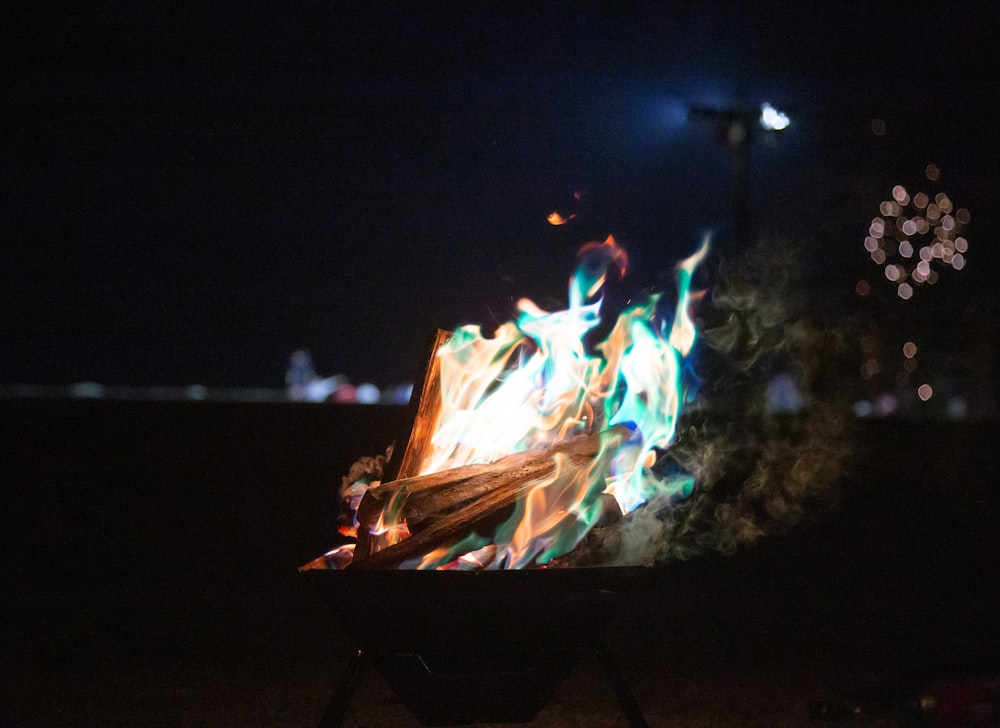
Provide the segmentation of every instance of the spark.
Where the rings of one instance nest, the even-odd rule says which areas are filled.
[[[561,215],[556,211],[552,211],[547,217],[547,221],[554,226],[564,225],[570,220],[576,217],[576,213],[570,214],[567,218]]]

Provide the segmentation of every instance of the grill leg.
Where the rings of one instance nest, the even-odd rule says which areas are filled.
[[[600,638],[593,644],[593,649],[602,668],[613,688],[629,728],[649,728],[639,705],[624,679],[604,641]]]
[[[350,659],[330,700],[316,728],[340,728],[342,724],[352,699],[359,685],[363,670],[364,654],[363,650],[359,648]]]

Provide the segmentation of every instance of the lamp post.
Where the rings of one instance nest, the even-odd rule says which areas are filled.
[[[749,210],[749,150],[758,128],[766,132],[777,132],[786,128],[790,122],[788,116],[774,108],[768,102],[758,108],[735,105],[723,108],[695,106],[690,109],[690,117],[711,122],[715,125],[718,139],[730,149],[732,163],[731,182],[731,213],[732,233],[727,247],[731,253],[744,249],[751,241]]]

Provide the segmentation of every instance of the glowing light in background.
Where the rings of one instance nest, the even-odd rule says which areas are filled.
[[[788,127],[790,123],[789,117],[784,113],[776,109],[770,103],[764,103],[761,107],[761,113],[759,121],[762,129],[779,131]]]
[[[961,271],[967,266],[969,245],[966,229],[971,219],[970,211],[941,189],[917,189],[918,183],[891,185],[885,198],[877,202],[877,210],[861,236],[865,253],[879,269],[879,275],[864,276],[855,283],[855,292],[859,297],[873,299],[880,293],[892,301],[905,302],[927,293],[917,293],[937,283],[946,271]],[[860,416],[887,416],[911,411],[914,402],[928,402],[936,395],[925,366],[918,367],[924,373],[918,376],[917,345],[894,325],[862,337],[859,361],[866,397],[857,403],[854,411]],[[952,408],[952,397],[942,395],[937,397],[952,418],[964,416],[963,400],[959,397]],[[928,163],[923,170],[925,184],[939,185],[944,176],[938,164]],[[885,133],[884,122],[872,119],[872,132],[879,136]]]
[[[937,192],[932,197],[925,191],[911,192],[905,185],[897,184],[892,187],[889,198],[881,201],[878,206],[878,215],[872,218],[863,241],[863,247],[876,265],[885,266],[884,277],[889,282],[895,284],[897,297],[902,300],[910,300],[920,286],[936,284],[940,276],[935,267],[962,270],[967,264],[968,239],[962,233],[972,217],[966,208],[958,208],[946,192]],[[929,181],[938,181],[942,171],[935,163],[926,165],[925,175]],[[872,290],[857,287],[858,295],[867,296]]]
[[[357,403],[368,404],[377,404],[381,399],[382,393],[377,386],[371,383],[361,383],[356,389],[355,394]]]
[[[547,217],[547,221],[552,225],[557,226],[565,224],[570,220],[576,217],[576,214],[570,214],[567,218],[562,216],[556,211],[552,211]]]

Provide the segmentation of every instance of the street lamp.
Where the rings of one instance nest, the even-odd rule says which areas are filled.
[[[731,253],[743,249],[751,242],[749,215],[749,149],[759,127],[762,131],[772,133],[786,129],[790,123],[790,118],[767,102],[758,108],[735,105],[723,108],[693,106],[688,113],[691,118],[711,121],[715,126],[719,140],[730,148],[732,159],[731,199],[732,233],[730,240]]]

